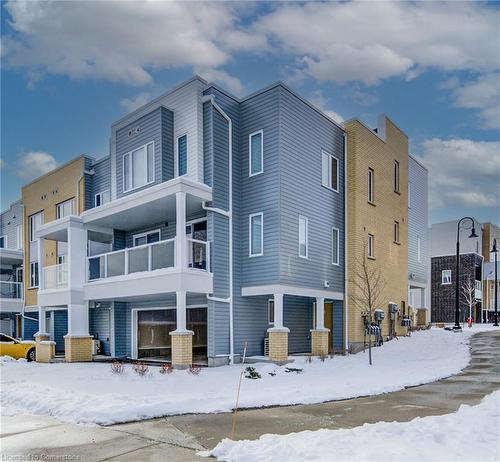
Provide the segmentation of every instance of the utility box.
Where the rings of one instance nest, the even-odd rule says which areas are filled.
[[[385,316],[385,312],[381,309],[375,309],[374,312],[374,320],[377,322],[381,322],[384,320]]]

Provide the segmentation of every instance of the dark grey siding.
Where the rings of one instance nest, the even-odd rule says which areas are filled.
[[[53,315],[53,324],[54,339],[53,339],[56,343],[56,353],[63,353],[65,348],[64,343],[64,337],[68,331],[68,315],[66,310],[54,310]]]
[[[23,318],[23,336],[22,336],[24,340],[34,340],[34,336],[38,329],[38,312],[30,312],[25,314],[30,318],[36,319],[36,321],[31,319]]]
[[[172,111],[163,107],[161,108],[162,144],[162,181],[168,181],[174,177],[174,115]]]
[[[114,229],[113,232],[113,251],[124,249],[126,246],[126,232],[121,230]]]
[[[311,335],[310,331],[313,327],[313,300],[309,298],[304,297],[284,296],[284,325],[290,329],[288,341],[289,343],[289,354],[310,352],[311,348]]]
[[[17,249],[17,241],[16,230],[17,226],[22,226],[23,220],[23,207],[21,202],[15,202],[6,210],[0,214],[0,236],[7,236],[7,242],[5,247],[11,249]]]
[[[109,156],[102,159],[95,163],[93,166],[94,173],[92,177],[91,204],[91,208],[95,207],[95,195],[103,192],[108,190],[111,195],[111,179],[110,160]]]
[[[131,348],[131,319],[130,312],[125,302],[114,302],[113,313],[114,320],[115,344],[115,357],[129,357]]]
[[[111,344],[110,340],[111,334],[111,308],[110,303],[101,302],[101,306],[98,308],[91,308],[89,314],[90,333],[95,339],[100,341],[102,350],[100,354],[110,355],[111,351]]]
[[[336,352],[343,350],[344,346],[344,307],[342,301],[334,300],[333,303],[333,323],[332,340],[334,348]]]

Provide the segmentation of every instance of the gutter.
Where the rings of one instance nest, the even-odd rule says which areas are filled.
[[[217,208],[207,207],[205,203],[202,204],[204,210],[220,214],[228,218],[229,232],[229,287],[230,293],[228,299],[207,296],[207,299],[221,302],[229,304],[229,325],[230,349],[229,360],[230,364],[234,364],[234,320],[233,297],[233,216],[232,212],[233,208],[233,184],[232,171],[233,167],[232,163],[233,159],[232,150],[232,120],[227,114],[215,101],[214,95],[207,95],[202,98],[202,102],[210,102],[215,109],[217,110],[228,123],[228,154],[229,160],[228,164],[229,200],[229,210],[227,211]]]
[[[348,325],[349,321],[348,302],[348,246],[347,242],[348,238],[348,206],[347,173],[348,164],[347,159],[348,153],[347,134],[345,131],[343,135],[344,141],[344,324],[345,328],[344,339],[344,347],[347,354],[349,346],[348,335]]]

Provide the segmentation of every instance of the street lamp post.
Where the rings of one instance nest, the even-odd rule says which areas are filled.
[[[493,241],[493,245],[491,251],[491,252],[495,254],[494,263],[495,267],[494,269],[495,273],[494,292],[495,304],[494,319],[494,323],[493,325],[497,327],[499,326],[498,321],[498,289],[497,268],[497,257],[498,251],[497,246],[497,242],[496,237]]]
[[[455,299],[455,324],[453,327],[453,331],[461,331],[460,320],[459,300],[460,290],[459,282],[460,264],[460,245],[459,241],[460,237],[460,226],[464,221],[469,220],[472,224],[472,229],[471,234],[468,238],[473,238],[478,237],[475,232],[475,223],[473,218],[469,217],[464,217],[460,219],[457,225],[456,255],[456,276]]]

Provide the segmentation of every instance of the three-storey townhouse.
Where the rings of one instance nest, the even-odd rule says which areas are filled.
[[[23,306],[23,209],[21,201],[16,201],[10,205],[8,209],[4,211],[0,214],[0,332],[11,336],[20,337],[22,334],[22,324],[21,317]]]

